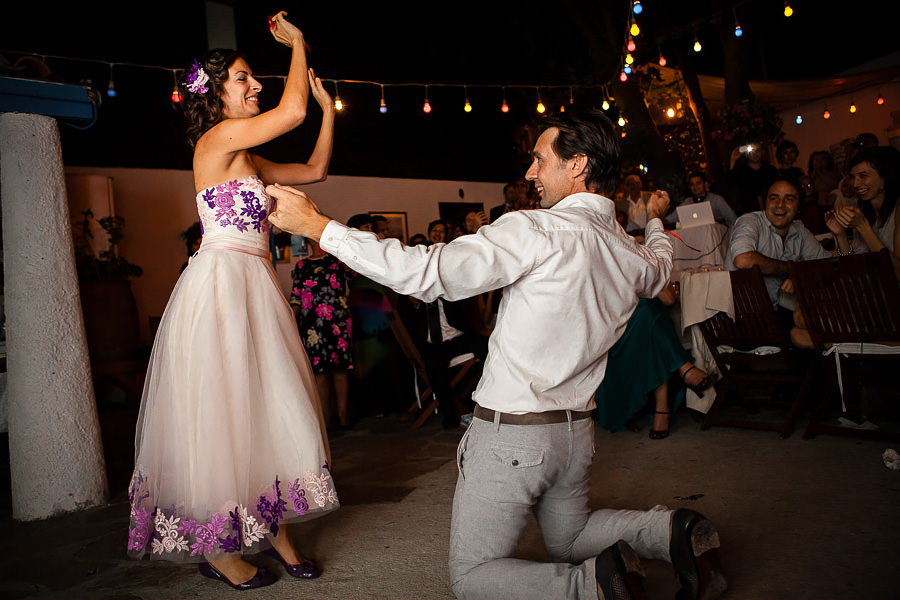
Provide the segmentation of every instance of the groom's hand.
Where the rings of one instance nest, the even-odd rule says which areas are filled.
[[[269,221],[281,230],[319,242],[323,231],[331,219],[321,213],[315,203],[303,192],[276,183],[266,187],[266,191],[277,200],[275,209],[268,217]]]

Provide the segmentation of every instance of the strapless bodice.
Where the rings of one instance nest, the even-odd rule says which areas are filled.
[[[203,245],[216,241],[250,246],[262,250],[269,250],[268,238],[270,230],[270,224],[267,218],[272,208],[273,200],[265,191],[265,183],[256,175],[242,177],[205,189],[198,193],[196,198],[199,215],[203,230]]]

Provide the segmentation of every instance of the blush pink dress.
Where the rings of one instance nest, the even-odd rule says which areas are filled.
[[[277,535],[280,523],[317,517],[339,506],[322,438],[315,381],[288,303],[282,293],[268,255],[270,197],[258,176],[247,176],[206,189],[197,195],[197,205],[204,232],[201,248],[179,278],[161,320],[150,359],[137,426],[135,468],[129,491],[131,510],[128,541],[129,555],[180,561],[201,561],[222,553],[258,553],[268,533]]]

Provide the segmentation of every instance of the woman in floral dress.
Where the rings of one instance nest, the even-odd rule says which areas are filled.
[[[340,261],[322,251],[314,241],[308,240],[309,256],[297,262],[292,272],[293,288],[290,302],[298,323],[298,329],[315,375],[326,424],[331,425],[330,396],[334,392],[339,426],[344,429],[350,427],[348,399],[348,372],[353,366],[350,344],[351,340],[352,322],[348,302],[347,270]]]

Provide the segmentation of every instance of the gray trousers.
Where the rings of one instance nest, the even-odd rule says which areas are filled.
[[[598,600],[594,557],[620,539],[629,543],[642,558],[669,560],[669,546],[671,512],[660,506],[648,511],[616,510],[590,511],[588,507],[591,464],[594,452],[594,425],[591,419],[547,425],[509,425],[473,419],[459,445],[457,456],[459,475],[453,504],[449,558],[451,588],[458,599],[496,599],[539,600],[571,598]],[[529,515],[532,510],[540,527],[545,545],[553,563],[541,563],[510,558],[515,551]]]

